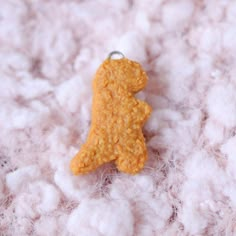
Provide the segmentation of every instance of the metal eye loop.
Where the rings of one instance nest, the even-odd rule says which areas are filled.
[[[115,59],[121,59],[125,58],[124,54],[119,51],[114,51],[110,52],[107,58],[108,59],[110,60]]]

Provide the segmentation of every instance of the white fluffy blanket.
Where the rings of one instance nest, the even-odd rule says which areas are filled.
[[[0,236],[23,236],[27,235],[52,236],[143,236],[236,235],[236,26],[236,2],[224,0],[113,0],[84,1],[74,0],[0,0],[0,202]],[[132,176],[117,172],[114,165],[110,163],[87,175],[75,177],[70,173],[69,162],[85,140],[89,129],[92,93],[91,81],[97,68],[112,50],[120,50],[129,58],[142,64],[149,77],[148,86],[138,95],[153,107],[153,113],[144,128],[148,149],[149,159],[143,171],[139,174]]]

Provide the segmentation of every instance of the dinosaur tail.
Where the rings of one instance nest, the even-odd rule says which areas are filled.
[[[89,172],[97,168],[102,163],[99,163],[99,158],[98,160],[97,155],[96,148],[91,146],[87,146],[86,143],[81,149],[75,156],[71,161],[70,166],[70,168],[73,174],[75,175],[84,174]]]

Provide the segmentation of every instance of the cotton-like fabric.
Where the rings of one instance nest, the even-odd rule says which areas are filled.
[[[0,202],[0,235],[77,236],[162,236],[236,235],[236,49],[236,2],[223,0],[144,0],[95,1],[61,0],[0,0]],[[147,87],[137,96],[152,106],[153,112],[143,130],[146,140],[149,158],[144,169],[139,175],[132,176],[117,172],[114,164],[110,163],[87,175],[81,176],[72,176],[68,165],[86,138],[91,122],[92,80],[97,68],[112,50],[120,50],[127,58],[139,62],[146,71],[149,78]]]

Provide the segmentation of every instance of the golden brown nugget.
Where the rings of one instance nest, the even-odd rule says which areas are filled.
[[[147,80],[146,74],[138,63],[124,58],[115,60],[107,59],[98,69],[93,82],[93,90],[94,94],[93,98],[91,127],[86,142],[81,148],[78,154],[72,159],[70,167],[74,175],[87,173],[97,168],[103,164],[114,160],[119,171],[131,174],[138,173],[144,166],[147,156],[147,151],[144,137],[142,132],[142,128],[145,122],[150,115],[151,111],[151,107],[146,103],[135,98],[133,95],[145,87]]]

